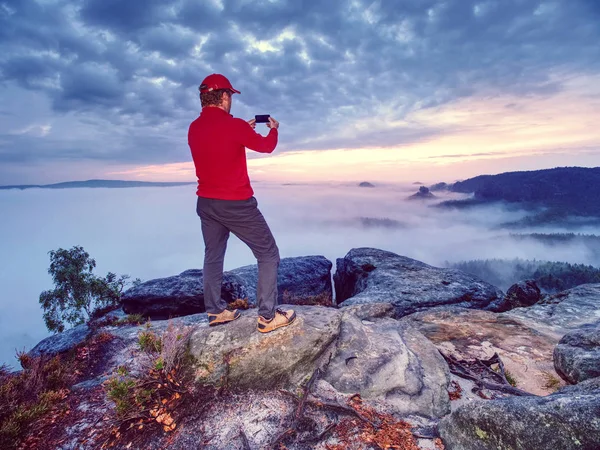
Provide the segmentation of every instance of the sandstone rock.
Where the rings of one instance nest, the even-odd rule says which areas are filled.
[[[565,335],[560,341],[554,350],[554,363],[557,373],[565,380],[570,383],[575,384],[588,379],[596,377],[600,377],[600,322],[594,324],[586,325]]]
[[[278,386],[297,385],[306,380],[329,356],[329,348],[339,334],[342,313],[334,308],[296,306],[297,320],[291,325],[267,334],[257,332],[256,314],[247,313],[234,322],[221,327],[198,328],[191,337],[190,345],[191,353],[196,359],[196,377],[199,384],[218,385],[225,383],[232,388],[244,388],[273,389]]]
[[[195,367],[198,382],[187,385],[188,410],[177,419],[177,432],[137,439],[131,449],[157,450],[161,448],[186,449],[204,441],[207,449],[236,448],[270,448],[276,437],[288,429],[297,409],[297,401],[279,390],[282,386],[297,395],[317,366],[325,369],[314,385],[297,438],[285,443],[290,450],[313,448],[302,439],[311,439],[317,448],[341,444],[333,432],[315,440],[332,423],[339,423],[348,418],[347,414],[317,406],[314,402],[321,398],[343,405],[357,391],[363,395],[365,404],[403,418],[408,414],[408,420],[425,434],[431,435],[436,419],[448,412],[447,369],[432,344],[416,331],[392,319],[394,308],[389,304],[363,304],[338,309],[313,306],[296,306],[297,322],[290,326],[262,336],[256,329],[256,311],[246,311],[237,321],[219,327],[209,327],[205,313],[157,321],[142,325],[104,325],[99,321],[94,332],[112,335],[102,346],[102,354],[94,353],[94,367],[70,391],[83,401],[73,409],[68,424],[59,424],[64,435],[60,449],[92,449],[102,445],[90,437],[99,417],[114,415],[114,405],[105,399],[104,389],[100,384],[124,366],[132,376],[147,372],[157,355],[149,355],[139,348],[139,332],[152,332],[159,336],[172,324],[176,327],[194,327],[189,347],[196,358]],[[347,364],[338,350],[347,352],[352,350],[361,366]],[[202,397],[224,383],[229,387],[223,395]],[[346,392],[337,391],[330,382],[342,389],[347,386]],[[115,310],[116,317],[122,318],[125,313]],[[249,445],[241,437],[240,430],[244,431]],[[198,412],[188,409],[198,406]]]
[[[332,262],[322,256],[302,256],[298,257],[281,258],[278,274],[278,300],[280,304],[311,304],[332,305],[332,293],[331,274]],[[244,281],[248,298],[251,303],[256,303],[256,289],[258,277],[258,265],[250,265],[235,269],[229,272]]]
[[[69,351],[87,339],[90,334],[90,329],[86,324],[82,324],[67,330],[63,332],[52,335],[39,342],[28,354],[35,357],[42,355],[52,356]]]
[[[536,280],[523,280],[511,286],[508,290],[505,297],[501,300],[496,302],[490,309],[496,312],[504,312],[515,308],[532,306],[541,299],[541,292],[535,281]]]
[[[153,319],[161,319],[205,312],[202,269],[190,269],[176,276],[150,280],[128,290],[123,295],[123,309],[130,314],[138,313]],[[282,258],[278,274],[278,299],[280,303],[332,305],[331,271],[332,263],[323,256],[304,256],[305,257]],[[258,276],[258,265],[248,265],[224,273],[221,295],[226,302],[230,303],[238,299],[248,298],[250,305],[256,304],[256,287]]]
[[[372,321],[379,318],[395,318],[395,309],[390,303],[368,303],[366,304],[362,304],[347,306],[342,306],[340,309],[345,313],[352,314],[362,320]]]
[[[515,397],[497,400],[476,402],[462,406],[441,421],[438,428],[447,450],[493,450],[502,449],[521,450],[544,449],[570,449],[593,450],[600,448],[600,377],[574,386],[570,386],[545,397]]]
[[[337,300],[337,304],[347,305],[384,302],[390,303],[395,307],[397,316],[401,317],[425,309],[440,305],[455,305],[471,308],[484,309],[493,302],[503,297],[503,293],[497,288],[469,274],[457,270],[437,268],[416,260],[382,250],[370,248],[353,249],[343,258],[336,259],[337,268],[334,278]]]
[[[449,373],[446,364],[436,348],[415,329],[405,326],[400,326],[396,320],[388,318],[377,318],[374,322],[359,318],[361,311],[343,308],[344,313],[340,335],[337,341],[334,355],[323,378],[339,392],[350,394],[359,393],[364,400],[382,409],[398,415],[420,414],[429,417],[441,417],[451,411],[447,391],[449,380]]]
[[[161,319],[204,312],[204,300],[202,270],[198,269],[189,269],[178,275],[164,278],[149,280],[127,290],[122,297],[124,311],[129,314],[140,314],[155,319]],[[224,272],[221,294],[222,298],[228,302],[232,302],[239,298],[247,298],[247,291],[243,279],[231,273]]]
[[[430,189],[424,186],[421,186],[418,192],[408,197],[408,200],[421,200],[436,199],[437,197],[430,190]]]
[[[509,299],[512,307],[524,307],[531,306],[536,303],[541,299],[541,292],[535,281],[536,280],[524,280],[515,284],[508,289],[506,297]]]
[[[518,318],[523,322],[527,322],[531,327],[545,333],[554,332],[563,335],[570,330],[576,329],[583,325],[600,321],[600,284],[584,284],[548,297],[527,308],[519,308],[503,313],[507,316]]]
[[[561,382],[554,370],[552,359],[553,350],[562,335],[556,333],[544,334],[533,328],[529,324],[510,316],[484,311],[454,307],[437,307],[405,317],[400,321],[411,324],[436,345],[439,350],[464,360],[488,359],[497,352],[516,381],[518,388],[539,395],[546,395],[553,392]]]

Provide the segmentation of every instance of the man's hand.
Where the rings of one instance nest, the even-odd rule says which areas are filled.
[[[254,130],[256,126],[256,120],[254,119],[252,119],[246,122],[249,124]]]
[[[280,123],[271,117],[269,117],[269,122],[266,124],[268,128],[278,129]]]

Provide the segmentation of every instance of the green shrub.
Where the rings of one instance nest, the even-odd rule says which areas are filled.
[[[136,404],[135,399],[135,394],[136,382],[134,379],[122,377],[115,377],[108,380],[107,385],[107,397],[114,402],[116,407],[117,415],[122,417],[135,408]]]
[[[145,322],[145,318],[140,314],[130,314],[125,317],[121,319],[119,319],[116,323],[116,325],[133,325],[140,324],[144,322]]]

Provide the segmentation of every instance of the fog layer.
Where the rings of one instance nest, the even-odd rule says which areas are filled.
[[[199,220],[195,211],[196,198],[194,185],[168,188],[87,189],[0,191],[0,249],[0,363],[15,365],[15,350],[29,349],[47,334],[38,300],[41,291],[54,288],[48,273],[50,250],[81,245],[97,261],[96,274],[103,276],[109,271],[145,280],[177,274],[189,268],[202,268],[203,244]],[[516,230],[498,231],[497,225],[522,218],[526,213],[497,206],[464,211],[430,208],[435,201],[405,201],[419,187],[414,185],[378,185],[373,188],[361,188],[355,184],[283,185],[256,183],[254,187],[259,206],[274,234],[282,256],[323,255],[334,262],[355,247],[377,247],[439,266],[448,261],[494,258],[518,258],[551,260],[599,265],[598,256],[582,244],[549,246],[533,241],[518,241],[508,236]],[[231,235],[225,262],[225,270],[256,263],[252,253],[241,241]],[[577,231],[598,235],[599,229],[588,228]],[[458,197],[436,192],[440,200]],[[553,229],[519,231],[560,232],[564,230]]]

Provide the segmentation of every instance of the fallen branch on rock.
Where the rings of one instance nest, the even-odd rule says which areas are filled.
[[[298,399],[292,394],[285,391],[296,399],[298,403],[293,421],[289,428],[280,434],[270,446],[272,448],[279,448],[279,444],[285,440],[289,436],[297,434],[298,429],[298,425],[303,417],[306,404],[307,398],[314,383],[320,373],[320,369],[318,367],[313,373],[303,389],[302,396]]]
[[[317,398],[308,398],[310,391],[305,389],[301,398],[288,391],[282,390],[278,391],[288,396],[298,403],[297,412],[302,411],[301,416],[295,415],[293,425],[296,426],[301,422],[304,409],[308,405],[316,408],[330,410],[334,413],[353,417],[343,419],[338,422],[329,423],[319,435],[304,438],[297,442],[305,444],[314,444],[322,441],[328,434],[333,433],[342,444],[348,444],[358,438],[366,444],[374,444],[377,449],[417,450],[416,438],[433,439],[437,436],[427,436],[412,432],[411,425],[388,414],[383,414],[363,404],[360,395],[356,394],[349,398],[346,405]],[[280,434],[270,448],[276,448],[291,436],[298,433],[298,429],[290,427],[289,429]]]
[[[444,358],[448,364],[450,372],[458,376],[475,382],[478,392],[484,388],[490,390],[501,392],[517,396],[535,396],[535,395],[512,386],[507,380],[504,365],[497,352],[488,360],[476,359],[473,361],[459,360],[451,355],[448,355],[440,351],[440,353]],[[499,372],[494,371],[491,366],[498,363]]]
[[[328,409],[332,410],[336,412],[353,416],[370,425],[376,428],[378,425],[370,420],[370,419],[364,416],[358,411],[354,408],[337,403],[329,402],[320,399],[310,400],[309,404],[319,408]]]
[[[242,449],[245,450],[251,450],[247,437],[243,430],[243,429],[240,428],[239,435],[242,442]]]

